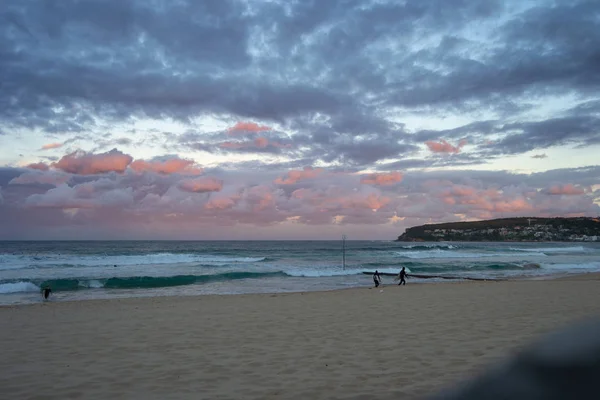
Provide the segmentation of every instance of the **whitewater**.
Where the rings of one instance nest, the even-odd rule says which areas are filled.
[[[47,286],[53,289],[52,301],[63,301],[107,298],[176,295],[263,293],[324,290],[371,286],[371,278],[364,271],[396,273],[404,266],[412,274],[497,279],[547,279],[568,274],[600,272],[600,243],[472,243],[460,242],[408,243],[388,241],[346,241],[346,266],[342,266],[342,245],[339,241],[174,241],[56,242],[0,242],[0,304],[41,302],[40,289]],[[434,283],[441,280],[409,278],[409,283]],[[383,284],[393,284],[392,278],[385,277]]]

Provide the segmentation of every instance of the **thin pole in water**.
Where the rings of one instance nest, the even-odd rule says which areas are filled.
[[[346,235],[342,235],[342,242],[343,260],[343,270],[345,270],[345,241],[347,237]]]

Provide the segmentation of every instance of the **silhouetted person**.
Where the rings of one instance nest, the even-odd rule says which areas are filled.
[[[373,280],[376,288],[377,287],[379,286],[381,281],[381,277],[378,272],[377,269],[373,275]]]
[[[46,300],[48,299],[51,292],[51,289],[49,287],[45,287],[42,291],[43,298]]]
[[[405,277],[406,279],[406,274],[405,267],[402,267],[402,268],[398,276],[399,280],[398,286],[399,285],[404,285],[406,284]]]

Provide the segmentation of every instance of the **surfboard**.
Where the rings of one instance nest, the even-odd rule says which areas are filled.
[[[398,273],[379,272],[378,272],[379,275],[384,276],[394,276],[394,277],[398,275]],[[368,271],[364,271],[361,273],[368,275],[372,275],[376,272],[372,271],[373,272]]]

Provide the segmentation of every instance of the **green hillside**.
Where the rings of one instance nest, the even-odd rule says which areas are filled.
[[[600,218],[579,217],[573,218],[553,218],[519,217],[479,221],[432,224],[417,226],[406,229],[405,233],[398,237],[397,241],[535,241],[600,241]]]

